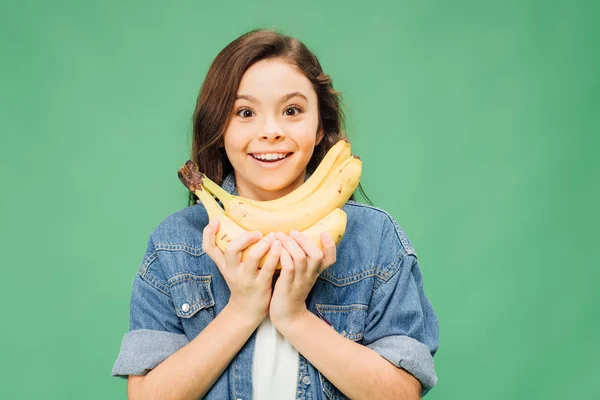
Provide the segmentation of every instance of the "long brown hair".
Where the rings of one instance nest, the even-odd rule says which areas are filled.
[[[313,172],[331,147],[340,139],[347,139],[345,131],[345,117],[342,107],[341,95],[333,87],[331,78],[324,73],[318,59],[303,43],[296,39],[269,29],[257,29],[244,34],[230,43],[216,56],[207,73],[199,93],[193,116],[193,130],[191,159],[198,164],[200,170],[219,185],[233,169],[222,146],[224,134],[228,125],[242,76],[249,67],[260,60],[275,58],[284,59],[297,67],[311,82],[318,98],[319,122],[318,129],[323,128],[324,136],[314,152],[307,166],[308,172]],[[196,203],[197,197],[190,191],[189,206]],[[362,188],[359,184],[359,189],[364,198],[372,205]]]

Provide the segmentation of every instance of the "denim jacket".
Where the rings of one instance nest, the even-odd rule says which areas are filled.
[[[307,309],[332,326],[340,335],[372,349],[394,365],[408,371],[421,382],[424,395],[437,383],[433,360],[439,344],[438,319],[424,292],[422,278],[416,254],[404,232],[392,217],[383,210],[350,200],[343,207],[348,217],[345,235],[337,245],[337,261],[320,275],[306,300]],[[207,213],[200,203],[170,215],[151,234],[143,260],[134,279],[130,304],[130,331],[124,335],[119,353],[112,370],[112,376],[144,375],[193,339],[221,312],[228,302],[230,291],[213,260],[202,250],[202,232],[208,221]],[[206,400],[252,400],[252,365],[256,335],[256,330],[205,396]],[[297,399],[348,399],[334,386],[301,355],[297,383]],[[221,186],[230,193],[236,194],[235,176],[231,172]]]

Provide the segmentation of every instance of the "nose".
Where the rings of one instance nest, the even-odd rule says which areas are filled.
[[[283,131],[277,122],[275,118],[271,117],[266,117],[265,124],[263,129],[263,133],[260,135],[262,140],[279,140],[284,139],[285,135]]]

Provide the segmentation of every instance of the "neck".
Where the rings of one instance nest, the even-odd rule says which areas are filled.
[[[258,187],[241,184],[236,183],[236,189],[239,196],[258,201],[271,201],[285,196],[293,191],[304,183],[306,175],[306,170],[300,174],[296,180],[286,187],[280,189],[270,190],[266,190]]]

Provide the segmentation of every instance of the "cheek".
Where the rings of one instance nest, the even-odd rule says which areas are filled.
[[[242,127],[238,126],[231,126],[226,132],[223,141],[226,150],[229,150],[231,153],[240,151],[244,149],[249,141],[250,134]]]
[[[226,156],[230,163],[231,163],[235,166],[238,165],[241,160],[241,155],[242,149],[238,148],[240,146],[230,143],[229,144],[226,140],[225,145],[225,152]]]
[[[305,121],[298,122],[292,126],[290,126],[288,132],[292,134],[297,142],[306,145],[314,144],[316,137],[318,124],[319,123],[307,120],[303,120]]]

